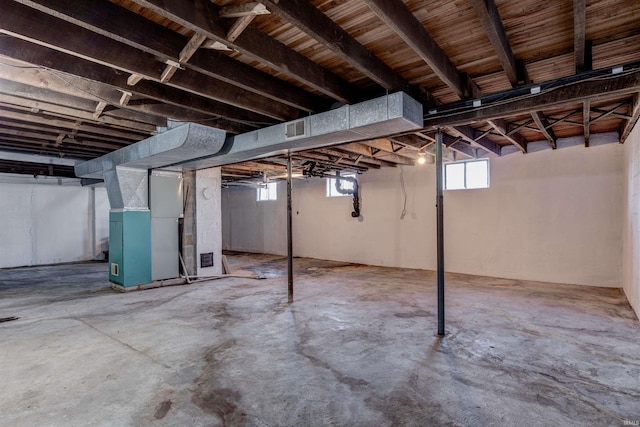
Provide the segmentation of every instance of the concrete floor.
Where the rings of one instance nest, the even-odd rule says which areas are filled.
[[[447,338],[436,338],[435,275],[431,272],[354,265],[296,258],[296,302],[286,304],[286,263],[282,257],[239,254],[229,258],[233,269],[258,273],[264,279],[232,278],[123,294],[108,289],[107,264],[100,263],[0,270],[0,318],[20,317],[0,324],[0,425],[5,426],[326,426],[498,426],[623,425],[640,421],[640,324],[620,290],[527,282],[460,275],[447,275]]]

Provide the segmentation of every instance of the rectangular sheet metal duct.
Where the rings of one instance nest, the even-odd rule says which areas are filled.
[[[103,156],[74,166],[76,175],[83,178],[102,178],[104,173],[115,171],[116,166],[140,169],[151,169],[178,165],[187,170],[203,169],[286,153],[323,147],[349,142],[377,138],[422,128],[423,124],[422,104],[402,92],[392,94],[352,105],[346,105],[336,109],[224,139],[225,131],[191,123],[167,131]]]
[[[339,108],[293,121],[279,124],[228,138],[223,149],[213,156],[179,163],[184,169],[201,169],[287,153],[288,149],[294,152],[334,145],[347,142],[377,138],[422,128],[423,119],[422,104],[402,92],[397,93],[352,105],[346,105]]]
[[[102,178],[104,172],[115,171],[116,166],[145,170],[164,167],[188,159],[198,158],[216,153],[222,148],[225,141],[226,132],[221,130],[206,126],[192,123],[188,123],[177,127],[102,156],[79,164],[75,166],[75,172],[78,177],[85,178]]]

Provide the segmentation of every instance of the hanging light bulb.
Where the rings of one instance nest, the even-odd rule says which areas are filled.
[[[417,161],[419,165],[424,165],[426,162],[425,153],[420,152],[419,155],[419,157]]]

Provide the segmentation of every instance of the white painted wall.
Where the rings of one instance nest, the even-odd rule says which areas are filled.
[[[565,283],[621,287],[621,257],[622,239],[620,227],[622,216],[622,148],[618,143],[588,148],[576,147],[538,152],[526,155],[516,154],[491,161],[491,189],[446,193],[447,267],[453,271],[491,276]]]
[[[257,188],[243,188],[233,187],[222,190],[222,246],[224,250],[233,250],[258,253],[264,253],[286,255],[286,186],[285,182],[279,182],[277,191],[278,201],[257,201]]]
[[[588,148],[582,146],[536,152],[527,155],[515,154],[491,159],[491,189],[445,192],[445,246],[447,271],[520,279],[616,287],[621,286],[622,222],[622,147],[617,143]],[[407,214],[401,219],[403,199],[400,183],[401,168],[385,168],[360,175],[362,219],[351,219],[352,206],[350,197],[325,198],[325,180],[294,181],[293,205],[294,213],[294,255],[378,265],[430,269],[436,268],[435,237],[435,172],[433,164],[422,167],[404,167],[407,196]],[[280,196],[277,202],[256,202],[255,189],[224,189],[223,194],[223,247],[227,249],[282,254],[286,253],[286,199]],[[278,195],[285,195],[285,185],[281,182]]]
[[[637,314],[640,318],[640,265],[638,261],[640,257],[640,122],[638,122],[624,145],[624,179],[623,230],[623,286],[626,296]]]
[[[46,184],[9,182],[0,182],[0,268],[90,260],[104,251],[108,240],[108,218],[109,206],[105,188],[80,187],[79,185],[57,185],[48,180]]]

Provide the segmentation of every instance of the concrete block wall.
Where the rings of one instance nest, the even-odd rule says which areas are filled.
[[[222,243],[221,220],[221,167],[203,169],[196,171],[195,181],[195,185],[196,233],[196,253],[197,275],[201,277],[214,276],[222,274]],[[207,267],[202,267],[200,256],[206,253],[213,253],[213,266]]]
[[[581,146],[523,154],[513,154],[491,160],[491,185],[490,189],[445,191],[445,246],[447,271],[519,279],[588,285],[622,287],[622,173],[623,147],[619,143],[587,148]],[[436,269],[435,223],[435,169],[432,164],[421,167],[387,168],[369,171],[360,176],[362,219],[351,219],[352,202],[350,197],[326,198],[324,179],[294,180],[293,199],[294,255],[396,267]],[[286,209],[285,184],[280,183],[278,202],[256,202],[256,189],[223,189],[223,248],[227,249],[282,254],[286,253]],[[400,182],[401,172],[404,176],[407,199],[407,214],[401,218],[404,200]]]

